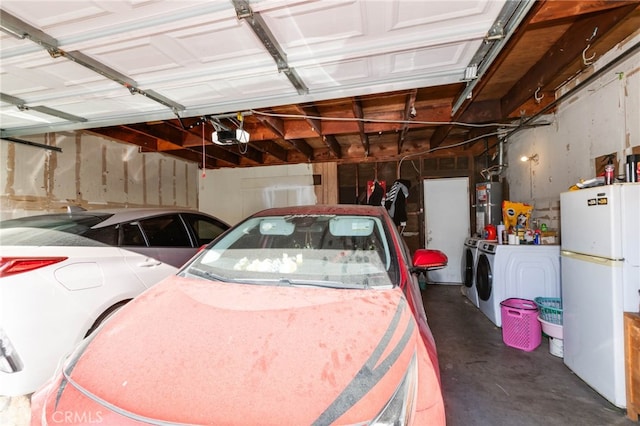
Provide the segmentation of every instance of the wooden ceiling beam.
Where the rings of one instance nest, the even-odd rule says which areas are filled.
[[[355,118],[353,121],[338,121],[327,118],[322,122],[322,134],[318,134],[315,129],[311,128],[309,123],[307,121],[297,120],[290,120],[285,123],[286,129],[286,139],[306,139],[315,138],[327,134],[339,135],[346,134],[357,134],[359,131]],[[353,113],[350,111],[344,111],[345,117],[351,117]],[[369,131],[366,127],[365,131]]]
[[[220,147],[213,145],[205,145],[205,155],[209,158],[214,158],[218,162],[222,162],[227,163],[233,166],[237,166],[240,165],[240,157],[220,148]],[[193,147],[189,149],[191,150],[202,153],[202,147]]]
[[[331,135],[325,135],[327,136],[322,136],[322,140],[327,146],[333,155],[338,159],[342,157],[342,152],[341,147],[335,136]]]
[[[543,6],[530,21],[531,29],[552,25],[557,25],[568,20],[574,20],[579,17],[591,13],[604,11],[633,3],[640,4],[640,1],[618,0],[593,0],[589,1],[579,0],[564,0],[562,1],[546,1]]]
[[[202,167],[202,153],[201,148],[199,151],[192,148],[184,148],[153,137],[146,134],[128,130],[122,126],[116,127],[97,128],[89,130],[91,132],[111,139],[138,145],[142,152],[162,152],[172,156],[196,162]],[[205,163],[208,168],[218,165],[216,157],[210,153],[205,153]],[[236,158],[223,156],[225,163],[234,165],[240,163]],[[164,149],[159,149],[158,145],[165,145]],[[167,146],[176,147],[170,150]],[[213,154],[219,154],[218,151]]]
[[[178,150],[184,148],[199,147],[201,153],[202,142],[202,138],[188,132],[183,131],[171,125],[166,125],[162,126],[158,125],[136,124],[134,125],[121,126],[132,131],[156,137],[162,140],[168,135],[174,135],[179,134],[179,136],[174,136],[175,139],[181,139],[185,144],[182,146],[177,146],[172,143],[177,148],[173,149],[169,144],[164,144],[162,149],[158,149],[159,152],[169,152]],[[206,154],[212,157],[234,165],[239,164],[238,155],[230,152],[218,146],[212,145],[210,141],[206,144]]]
[[[363,109],[362,104],[359,100],[354,98],[352,101],[352,106],[354,117],[356,118],[358,127],[358,132],[360,137],[360,141],[363,147],[365,152],[365,156],[368,157],[370,152],[370,144],[368,135],[365,132],[365,126],[363,121],[364,117]]]
[[[202,139],[171,125],[151,124],[141,123],[143,124],[130,124],[121,127],[143,134],[168,142],[173,145],[180,147],[184,147],[202,145]]]
[[[210,144],[219,149],[245,158],[251,162],[259,165],[263,164],[263,159],[260,151],[254,148],[254,144],[250,143],[244,145],[242,151],[239,147],[239,145],[215,145],[211,139],[210,135],[214,129],[212,125],[206,124],[205,123],[204,136],[205,143]],[[167,125],[173,126],[176,129],[187,133],[191,136],[189,139],[190,142],[194,140],[190,138],[194,137],[198,139],[201,146],[202,145],[203,133],[201,126],[190,126],[184,130],[172,122]]]
[[[205,147],[205,155],[209,158],[222,161],[229,164],[238,165],[240,164],[240,156],[232,152],[226,150],[216,145],[207,144]],[[165,149],[159,152],[171,154],[185,150],[192,152],[198,152],[202,157],[202,145],[198,146],[183,147],[174,149]]]
[[[305,141],[301,139],[285,139],[284,141],[292,146],[299,152],[307,158],[307,160],[312,161],[314,158],[314,152],[312,147]]]
[[[259,115],[257,117],[261,123],[275,133],[286,143],[290,145],[311,160],[313,157],[313,149],[301,139],[296,139],[290,140],[285,137],[285,127],[284,120],[274,117]],[[270,142],[264,146],[269,148],[264,151],[274,156],[282,161],[287,161],[287,153],[282,147],[273,142]]]
[[[270,155],[283,162],[287,162],[287,150],[272,140],[266,140],[264,141],[260,141],[256,146],[266,155]]]
[[[287,161],[287,155],[286,150],[276,143],[271,140],[263,140],[259,143],[255,143],[256,148],[260,150],[265,154],[271,155],[275,157],[279,160],[285,162]],[[285,129],[284,122],[281,118],[262,115],[257,115],[258,121],[273,132],[280,138],[284,138]]]
[[[417,114],[415,107],[415,102],[417,94],[417,89],[413,89],[410,93],[407,94],[405,103],[404,108],[403,119],[404,123],[399,134],[397,144],[397,152],[401,153],[406,136],[409,129],[409,121],[414,118]]]
[[[371,143],[371,135],[392,132],[401,132],[404,120],[403,113],[405,105],[393,105],[389,104],[384,111],[367,112],[363,120],[363,132],[368,135]],[[420,120],[407,126],[412,129],[434,126],[424,124],[420,122],[445,122],[449,120],[451,115],[451,101],[445,102],[422,104],[416,103],[417,116]],[[322,131],[324,135],[338,135],[359,134],[360,130],[358,120],[349,121],[341,120],[332,120],[329,116],[322,122]],[[313,138],[318,136],[314,130],[310,128],[308,122],[301,120],[285,120],[285,139],[304,139]],[[344,117],[350,117],[354,111],[344,110],[340,116]]]
[[[242,158],[243,157],[253,163],[260,165],[264,164],[264,159],[262,154],[260,150],[255,147],[260,143],[254,143],[250,142],[246,144],[237,144],[224,146],[223,149],[226,148],[226,150],[232,152],[237,151],[237,155]]]
[[[601,36],[611,29],[625,17],[636,9],[637,2],[621,7],[614,8],[594,15],[588,15],[575,22],[564,34],[526,74],[523,78],[513,85],[509,92],[501,99],[501,111],[507,116],[516,110],[539,90],[545,90],[545,86],[560,72],[578,58],[584,55],[584,51]],[[551,90],[556,88],[546,88]]]
[[[311,106],[307,106],[295,105],[294,108],[299,111],[300,114],[304,116],[304,119],[317,135],[315,136],[323,136],[322,129],[322,125],[321,120],[312,117],[320,117],[321,115],[315,107]]]
[[[504,121],[499,100],[488,100],[490,101],[477,102],[471,105],[458,120],[464,123],[490,123],[494,122],[499,123]],[[433,134],[431,138],[431,149],[440,146],[444,141],[450,137],[450,133],[456,126],[452,124],[448,125],[440,126]],[[468,140],[478,135],[495,131],[481,128],[475,128],[468,132]],[[465,150],[472,148],[475,142],[472,142],[467,145],[463,145],[460,149]]]
[[[265,126],[267,127],[277,135],[282,138],[286,137],[285,136],[285,129],[284,120],[280,118],[276,117],[267,116],[261,115],[257,115],[257,119]]]
[[[481,123],[498,122],[506,118],[506,114],[502,114],[501,104],[499,100],[488,100],[486,101],[479,101],[470,105],[460,117],[458,121],[466,123]]]
[[[119,126],[116,127],[106,127],[87,130],[87,132],[96,134],[110,139],[133,144],[139,146],[142,152],[156,152],[158,147],[158,142],[157,138],[143,134],[129,131]]]
[[[448,136],[450,132],[454,126],[449,124],[445,124],[447,125],[438,126],[431,136],[430,141],[430,148],[435,148],[439,147]]]

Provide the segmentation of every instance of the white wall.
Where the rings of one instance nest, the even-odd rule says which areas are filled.
[[[509,197],[511,201],[526,202],[534,205],[533,217],[548,224],[552,229],[559,229],[559,195],[581,180],[596,177],[595,158],[615,152],[619,161],[616,165],[616,174],[624,175],[624,162],[634,147],[640,146],[640,53],[636,53],[598,77],[587,85],[580,83],[586,76],[578,79],[569,86],[559,90],[557,96],[575,87],[579,87],[560,102],[555,113],[540,118],[540,122],[549,121],[552,125],[521,131],[508,138],[506,146],[506,161],[508,165],[505,176],[509,185]],[[626,49],[640,41],[640,35],[636,34],[631,40],[602,56],[594,65],[593,71],[601,69]],[[524,163],[519,160],[521,156],[530,156],[538,153],[538,162]]]
[[[0,219],[64,210],[67,205],[78,205],[88,209],[105,207],[138,206],[176,206],[196,209],[198,197],[198,168],[197,164],[156,153],[139,153],[136,146],[117,142],[86,133],[61,133],[21,138],[33,142],[61,148],[62,152],[54,151],[4,140],[0,141]]]
[[[316,204],[316,197],[313,184],[313,168],[309,163],[287,166],[267,166],[247,168],[231,168],[212,170],[207,170],[205,177],[200,177],[199,192],[199,209],[220,218],[230,224],[234,224],[253,213],[265,208],[298,205]]]

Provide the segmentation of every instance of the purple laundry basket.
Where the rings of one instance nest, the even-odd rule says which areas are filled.
[[[501,302],[502,335],[505,345],[529,352],[534,350],[540,345],[542,332],[540,323],[537,318],[538,316],[538,308],[535,302],[531,300],[515,298],[510,298]]]

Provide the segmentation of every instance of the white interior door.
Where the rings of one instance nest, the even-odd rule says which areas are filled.
[[[461,264],[464,241],[470,234],[469,203],[469,179],[465,178],[459,178],[427,179],[423,181],[425,212],[425,247],[440,250],[448,256],[448,266],[442,269],[429,272],[429,280],[441,284],[460,284],[462,280],[460,264]]]

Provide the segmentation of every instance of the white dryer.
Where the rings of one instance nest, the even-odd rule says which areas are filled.
[[[533,300],[537,297],[561,297],[560,266],[560,251],[558,245],[500,245],[494,242],[481,241],[479,245],[476,269],[476,286],[479,302],[479,308],[496,326],[501,327],[501,302],[509,298],[519,298]]]
[[[461,274],[463,282],[461,288],[462,294],[468,298],[474,306],[478,307],[479,303],[478,294],[476,288],[476,268],[480,238],[476,237],[470,237],[465,240],[463,247],[463,251],[461,265]]]

